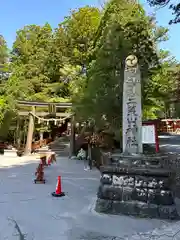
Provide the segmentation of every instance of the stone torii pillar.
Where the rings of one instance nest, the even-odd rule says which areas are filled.
[[[30,112],[29,119],[28,131],[27,136],[26,145],[24,153],[24,155],[28,155],[31,154],[32,146],[33,135],[34,129],[34,116],[33,116],[35,113],[35,106],[32,106],[32,115]]]

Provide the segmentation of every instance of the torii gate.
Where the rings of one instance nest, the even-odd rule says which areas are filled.
[[[29,111],[19,111],[19,115],[28,116],[29,114],[29,121],[27,137],[25,151],[25,155],[29,155],[31,152],[32,148],[32,144],[34,128],[34,118],[37,116],[44,116],[49,115],[54,118],[44,119],[45,120],[49,122],[50,121],[59,121],[54,117],[60,117],[64,117],[64,119],[69,118],[71,118],[71,128],[70,147],[70,155],[72,156],[74,155],[75,147],[75,126],[74,115],[73,113],[69,113],[63,112],[60,113],[56,111],[58,108],[65,109],[71,108],[72,107],[72,103],[54,103],[30,101],[18,101],[18,106],[29,107],[32,109]],[[36,107],[48,107],[50,111],[46,112],[36,112]],[[61,118],[59,119],[60,122],[61,120]]]

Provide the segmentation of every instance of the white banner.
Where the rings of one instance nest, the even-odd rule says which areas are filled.
[[[149,143],[154,144],[156,143],[155,126],[153,125],[145,125],[143,126],[142,127],[142,143],[145,144],[151,144]]]

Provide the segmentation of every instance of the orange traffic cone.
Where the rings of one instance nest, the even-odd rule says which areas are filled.
[[[57,197],[61,197],[66,195],[64,194],[66,193],[62,192],[61,183],[61,176],[58,176],[57,184],[56,187],[56,191],[52,193],[52,196]]]

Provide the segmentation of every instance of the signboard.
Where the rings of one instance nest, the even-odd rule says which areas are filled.
[[[146,125],[142,126],[142,143],[145,144],[156,144],[156,139],[155,126],[153,125]]]

